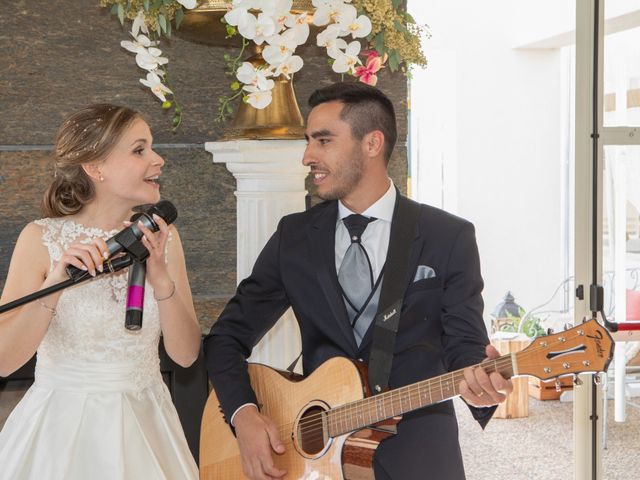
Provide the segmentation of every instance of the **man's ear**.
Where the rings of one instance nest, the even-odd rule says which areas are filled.
[[[373,130],[365,135],[363,142],[366,152],[369,157],[376,157],[384,155],[384,145],[385,141],[384,134],[379,130]]]

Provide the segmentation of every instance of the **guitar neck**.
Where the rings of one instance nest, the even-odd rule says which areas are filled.
[[[330,436],[334,437],[363,428],[393,417],[397,416],[456,397],[460,394],[459,389],[460,382],[464,379],[463,369],[455,371],[396,389],[334,408],[327,412],[327,422]],[[492,360],[487,360],[477,365],[481,367],[488,373],[499,372],[504,378],[511,378],[517,370],[516,361],[516,354],[509,354]]]

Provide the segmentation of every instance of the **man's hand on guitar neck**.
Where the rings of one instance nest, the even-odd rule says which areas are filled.
[[[286,474],[286,470],[280,470],[274,465],[273,452],[280,454],[285,453],[285,447],[280,438],[278,430],[275,424],[269,417],[262,415],[254,405],[250,404],[239,409],[234,416],[233,421],[241,457],[244,474],[251,480],[268,480],[282,478]]]
[[[459,388],[461,397],[470,405],[477,407],[483,407],[492,406],[503,402],[508,394],[512,392],[513,386],[510,379],[506,379],[498,373],[494,372],[489,375],[481,368],[477,366],[465,368],[464,373],[465,379],[461,381]],[[486,350],[487,359],[493,359],[501,357],[499,352],[491,345],[487,345]]]

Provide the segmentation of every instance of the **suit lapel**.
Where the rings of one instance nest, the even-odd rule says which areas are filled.
[[[422,244],[418,222],[415,227],[415,234],[411,244],[411,249],[409,255],[409,266],[407,276],[404,285],[406,289],[412,280],[416,270],[418,261],[422,250]],[[397,194],[396,203],[392,220],[390,236],[390,242],[386,260],[388,261],[391,250],[394,246],[391,239],[396,238],[395,234],[399,225],[398,218],[406,217],[406,211],[411,200],[401,195],[399,191],[396,189]],[[375,319],[367,331],[360,346],[360,351],[369,348],[372,339],[372,333],[374,329]],[[381,288],[382,289],[380,297],[384,298],[382,293],[386,288],[390,288],[384,276]],[[385,272],[388,272],[387,268],[393,268],[385,261]],[[383,308],[380,304],[378,308]]]
[[[312,248],[313,260],[317,278],[338,328],[348,345],[350,350],[355,354],[358,349],[352,329],[350,325],[338,282],[335,264],[335,236],[337,216],[338,215],[337,202],[334,202],[321,211],[309,229],[308,235]]]

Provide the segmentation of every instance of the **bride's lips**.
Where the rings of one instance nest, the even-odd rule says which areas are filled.
[[[159,175],[153,175],[155,176],[151,176],[144,178],[144,182],[150,185],[155,188],[159,188],[160,187],[159,180]]]

